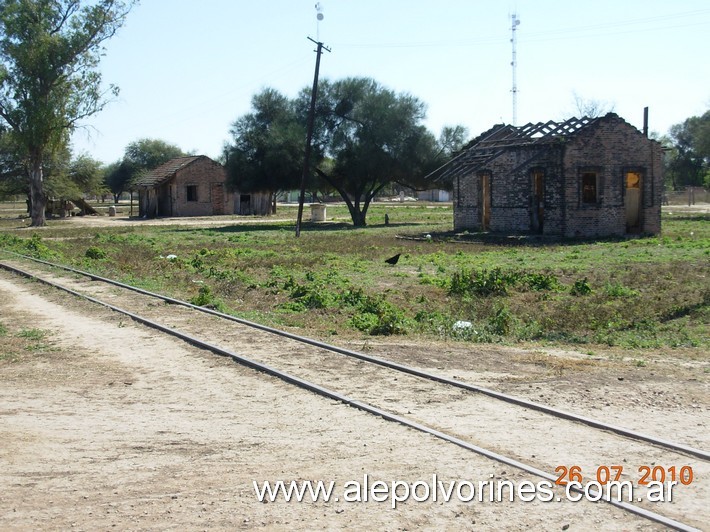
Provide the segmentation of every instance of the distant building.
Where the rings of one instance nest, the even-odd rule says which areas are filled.
[[[226,171],[222,165],[205,156],[190,156],[173,159],[150,171],[135,182],[133,186],[139,195],[139,213],[140,217],[177,216],[202,216],[231,214],[233,206],[233,195],[226,190]]]
[[[612,112],[600,118],[573,118],[567,121],[530,124],[523,126],[497,125],[470,142],[444,168],[440,178],[453,182],[454,230],[490,231],[508,233],[532,233],[570,237],[596,237],[659,233],[661,228],[662,146]]]
[[[171,217],[235,214],[250,215],[254,214],[267,215],[272,212],[269,193],[259,193],[245,194],[233,191],[228,188],[226,170],[221,164],[205,156],[187,156],[173,159],[148,172],[133,184],[133,188],[139,192],[139,216],[151,218],[160,216]]]
[[[440,202],[447,202],[451,201],[451,192],[441,189],[430,189],[432,190],[419,191],[417,194],[417,199],[421,201]]]

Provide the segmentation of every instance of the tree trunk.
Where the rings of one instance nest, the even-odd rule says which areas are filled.
[[[33,156],[30,161],[29,178],[31,206],[31,227],[40,227],[46,225],[45,213],[47,198],[44,191],[42,163],[40,156]]]
[[[365,213],[360,209],[358,204],[355,204],[348,202],[348,206],[351,217],[354,227],[366,227],[366,220]]]

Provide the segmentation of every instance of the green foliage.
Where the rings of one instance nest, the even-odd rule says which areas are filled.
[[[347,207],[353,224],[358,227],[365,226],[368,209],[377,193],[394,183],[420,187],[425,185],[423,177],[445,162],[449,155],[462,145],[467,130],[460,126],[444,128],[438,141],[424,126],[425,104],[410,94],[398,94],[369,78],[348,78],[334,82],[321,80],[318,93],[311,165],[313,172],[307,176],[309,191],[333,190],[341,196]],[[301,91],[298,98],[290,100],[276,90],[268,88],[252,97],[252,111],[236,120],[231,129],[233,140],[226,150],[226,164],[231,183],[241,191],[274,191],[298,188],[303,174],[303,144],[312,93],[310,87]]]
[[[102,249],[94,246],[87,248],[85,253],[85,257],[94,260],[99,260],[107,258],[107,252]]]
[[[605,293],[610,297],[622,298],[629,297],[633,297],[639,295],[638,291],[627,287],[619,283],[607,283],[604,287]]]
[[[348,206],[353,224],[359,227],[365,226],[368,208],[375,195],[391,183],[421,185],[423,177],[442,163],[447,156],[446,150],[439,146],[436,138],[424,127],[425,104],[410,94],[398,94],[369,78],[348,78],[334,82],[323,81],[319,90],[319,114],[317,122],[315,146],[321,148],[319,157],[330,157],[330,166],[316,164],[318,175],[339,193]],[[306,109],[307,95],[304,91],[299,108]],[[450,140],[457,137],[455,133],[441,137]]]
[[[347,225],[330,224],[327,229],[310,231],[306,238],[294,241],[290,222],[225,223],[223,227],[149,226],[111,227],[94,234],[59,223],[34,236],[17,228],[17,220],[6,221],[7,230],[0,232],[0,248],[55,260],[49,254],[96,273],[217,308],[238,309],[239,315],[275,326],[295,327],[314,335],[404,334],[462,342],[548,342],[581,345],[584,351],[596,350],[596,343],[627,349],[706,348],[709,342],[710,302],[707,279],[710,274],[710,225],[705,214],[664,214],[663,237],[587,242],[507,245],[465,242],[437,238],[427,241],[400,239],[400,234],[418,235],[450,229],[451,206],[433,209],[419,205],[373,205],[373,214],[382,217],[386,211],[403,225],[359,230]],[[111,260],[86,259],[87,246],[106,251]],[[407,259],[394,268],[384,264],[383,259],[399,251]],[[329,206],[329,215],[341,219],[350,216],[345,206]],[[471,326],[454,326],[458,321],[469,322]],[[421,222],[434,214],[436,222]],[[175,253],[175,261],[164,258]]]
[[[518,278],[514,273],[505,272],[499,268],[495,268],[491,270],[484,269],[473,271],[462,270],[452,274],[448,293],[460,295],[470,294],[482,296],[497,295],[503,295],[507,294],[509,288],[517,282]]]
[[[0,115],[2,122],[9,130],[21,153],[27,157],[30,189],[33,202],[32,225],[45,225],[44,208],[46,198],[44,188],[43,167],[51,156],[66,147],[71,132],[79,121],[100,111],[106,103],[98,66],[102,51],[102,43],[114,35],[123,22],[132,2],[99,2],[83,6],[73,0],[32,2],[23,0],[6,0],[0,4]]]
[[[390,303],[382,296],[376,297],[370,296],[366,296],[356,305],[357,313],[352,316],[349,322],[352,327],[368,334],[373,335],[382,335],[405,334],[408,328],[408,321],[405,316],[403,311]]]
[[[38,341],[43,339],[47,336],[47,332],[40,329],[35,328],[31,329],[23,329],[17,333],[18,337],[30,340]]]
[[[220,299],[216,298],[212,292],[212,289],[207,285],[202,285],[199,289],[197,295],[190,299],[190,303],[197,306],[210,308],[226,314],[229,310]]]
[[[232,126],[233,144],[226,149],[226,165],[230,182],[237,189],[244,192],[266,192],[299,188],[303,171],[303,140],[305,136],[305,124],[299,121],[292,102],[276,90],[267,88],[252,98],[252,112],[236,120]]]
[[[29,239],[22,239],[19,252],[41,259],[50,259],[56,256],[42,240],[42,237],[36,233]]]
[[[159,139],[144,138],[133,142],[128,145],[125,150],[124,161],[130,163],[135,173],[153,169],[174,158],[186,155],[178,146]]]
[[[123,159],[108,166],[105,173],[105,184],[116,197],[129,188],[131,182],[147,172],[175,158],[186,155],[178,146],[159,139],[142,138],[131,143],[126,147]]]
[[[507,295],[513,287],[522,287],[536,291],[552,291],[560,289],[560,284],[555,275],[548,272],[528,272],[517,270],[504,270],[500,268],[494,268],[490,270],[486,269],[469,271],[461,270],[452,274],[449,284],[449,293],[453,295],[476,295],[481,297]]]
[[[693,116],[678,124],[673,125],[670,130],[670,136],[665,143],[670,144],[669,153],[666,158],[665,179],[669,181],[673,189],[678,190],[686,186],[704,186],[710,170],[710,109],[701,116]]]
[[[530,290],[539,291],[556,291],[561,289],[561,285],[555,274],[548,272],[531,272],[524,275],[524,282]]]
[[[582,296],[590,294],[592,291],[591,285],[590,285],[588,280],[585,276],[585,278],[576,280],[570,290],[571,294],[575,296]]]
[[[515,319],[509,308],[504,305],[499,305],[494,308],[493,314],[489,317],[488,327],[491,333],[500,336],[505,336],[510,333],[514,325]]]

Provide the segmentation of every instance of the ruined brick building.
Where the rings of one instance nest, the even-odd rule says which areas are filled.
[[[612,112],[600,118],[573,118],[567,121],[530,124],[523,126],[497,125],[470,142],[443,170],[441,177],[451,180],[453,185],[454,229],[460,231],[467,230],[512,233],[532,233],[570,237],[600,237],[633,234],[656,234],[660,232],[662,173],[662,146]]]
[[[219,163],[205,156],[187,156],[173,159],[141,176],[132,186],[139,193],[139,216],[148,218],[161,217],[206,216],[230,214],[253,215],[269,215],[272,207],[269,193],[240,193],[229,188],[226,169]]]
[[[231,213],[232,195],[226,190],[226,173],[222,165],[205,156],[187,156],[173,159],[150,171],[135,182],[133,186],[139,193],[139,213],[141,217],[175,216],[198,216],[215,215]]]

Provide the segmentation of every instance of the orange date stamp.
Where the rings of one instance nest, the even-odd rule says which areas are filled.
[[[659,483],[672,482],[690,486],[694,478],[693,468],[689,465],[664,467],[659,465],[654,466],[640,466],[637,471],[638,475],[637,484],[641,486],[647,486],[650,482]],[[559,475],[554,483],[561,486],[570,483],[583,483],[583,472],[581,467],[577,465],[568,466],[560,465],[554,471]],[[611,482],[619,482],[624,471],[624,465],[603,465],[596,468],[595,479],[599,484],[607,484]]]

